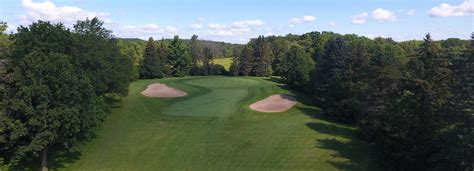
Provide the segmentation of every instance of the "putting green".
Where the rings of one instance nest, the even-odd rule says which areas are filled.
[[[190,77],[135,81],[130,86],[129,96],[123,98],[118,107],[112,109],[107,118],[97,131],[96,137],[78,152],[51,153],[49,158],[50,168],[69,170],[378,170],[370,156],[370,146],[364,141],[357,138],[357,130],[351,126],[336,123],[323,119],[318,108],[311,105],[312,98],[283,88],[279,84],[269,81],[264,78],[217,77]],[[282,113],[262,113],[251,110],[248,105],[265,98],[273,94],[292,94],[300,101],[292,108]],[[140,94],[151,83],[162,83],[186,91],[188,96],[176,98],[156,98],[146,97]],[[36,165],[29,168],[33,170],[40,167]]]
[[[181,82],[183,84],[198,86],[202,89],[210,88],[209,89],[208,93],[197,96],[191,99],[173,104],[163,109],[162,112],[169,115],[196,116],[207,116],[224,117],[229,116],[234,113],[239,108],[246,107],[238,104],[238,103],[248,97],[248,89],[259,84],[259,82],[254,80],[238,78],[217,77],[212,82],[207,79],[192,79]]]

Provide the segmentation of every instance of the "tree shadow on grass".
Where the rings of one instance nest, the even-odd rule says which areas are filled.
[[[373,154],[371,146],[366,142],[357,137],[358,133],[356,129],[348,128],[344,126],[337,124],[330,123],[330,122],[319,121],[315,122],[306,123],[306,126],[317,132],[321,134],[326,134],[331,136],[331,138],[316,139],[316,147],[331,150],[337,152],[331,156],[336,160],[325,161],[339,169],[346,170],[377,170],[374,164]]]
[[[81,153],[79,150],[74,150],[74,151],[61,148],[61,149],[56,148],[52,148],[55,150],[50,151],[48,157],[48,168],[51,170],[64,169],[67,165],[72,163],[80,159]],[[12,167],[12,170],[39,170],[41,165],[41,160],[39,156],[40,155],[38,155],[27,158],[27,159],[21,162],[20,162],[18,166]]]
[[[326,118],[321,113],[319,109],[309,108],[298,108],[304,113],[313,118],[321,120],[318,121],[306,123],[307,127],[321,134],[331,135],[331,138],[316,139],[315,143],[317,148],[325,149],[337,152],[331,156],[334,160],[325,161],[342,170],[378,170],[373,157],[374,155],[370,144],[358,138],[358,130],[350,127],[352,125],[337,123]]]
[[[112,108],[119,108],[121,104],[121,97],[115,94],[108,94],[104,96],[104,100],[107,105]]]

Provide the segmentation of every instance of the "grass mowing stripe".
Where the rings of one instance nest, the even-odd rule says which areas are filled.
[[[350,126],[334,123],[323,119],[318,108],[310,105],[306,101],[297,103],[295,107],[287,111],[279,113],[263,113],[252,111],[247,105],[273,94],[282,93],[296,94],[298,100],[303,99],[311,99],[302,94],[285,89],[276,83],[268,81],[263,78],[239,77],[195,77],[171,78],[152,80],[140,80],[132,83],[130,87],[130,95],[123,99],[121,107],[112,109],[111,114],[97,131],[97,137],[85,146],[80,152],[62,156],[52,155],[50,159],[52,166],[63,166],[58,169],[73,170],[271,170],[294,170],[298,169],[311,170],[377,170],[371,157],[369,145],[356,137],[356,129]],[[195,105],[188,110],[204,111],[208,108],[226,108],[228,105],[225,97],[212,97],[226,94],[226,90],[246,91],[232,102],[235,106],[228,109],[232,113],[227,117],[204,116],[196,117],[180,116],[164,114],[163,110],[174,105]],[[165,99],[144,97],[140,93],[149,84],[158,82],[187,91],[189,96],[172,99]],[[198,104],[195,100],[204,97],[215,103]]]

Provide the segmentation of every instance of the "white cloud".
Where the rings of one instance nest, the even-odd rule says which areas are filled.
[[[395,21],[397,18],[394,14],[393,12],[380,8],[376,9],[371,13],[373,19],[374,19],[380,22],[393,21]]]
[[[328,27],[329,26],[333,27],[336,26],[336,22],[332,21],[328,23]]]
[[[237,28],[243,28],[251,26],[261,26],[267,23],[261,20],[257,19],[255,20],[246,20],[233,22],[232,25],[233,26]]]
[[[57,6],[52,2],[48,0],[41,2],[36,3],[29,0],[24,0],[21,2],[21,6],[26,9],[26,14],[18,15],[20,21],[25,22],[33,22],[37,20],[45,20],[55,22],[62,22],[67,25],[73,24],[78,20],[83,20],[89,18],[98,17],[106,23],[110,23],[111,21],[109,18],[110,14],[103,12],[95,12],[84,10],[80,8],[71,6]]]
[[[208,27],[212,29],[223,29],[227,27],[226,25],[220,24],[210,23],[212,24],[208,24]]]
[[[249,28],[218,28],[220,29],[208,30],[207,33],[213,36],[225,37],[236,36],[243,35],[248,34],[246,33],[253,31]]]
[[[135,38],[147,39],[148,37],[152,36],[156,38],[163,37],[170,37],[176,34],[177,34],[178,30],[177,28],[169,26],[163,27],[160,26],[155,24],[147,24],[143,25],[137,25],[139,26],[131,25],[127,25],[117,26],[114,30],[114,34],[120,37]]]
[[[416,11],[413,9],[410,10],[406,13],[411,16],[415,16],[416,15]]]
[[[309,22],[317,20],[316,19],[316,17],[308,15],[303,16],[301,19],[303,22]]]
[[[306,15],[301,17],[296,17],[289,20],[289,25],[290,27],[294,27],[297,24],[305,23],[306,22],[311,22],[316,20],[316,17],[310,15]]]
[[[474,0],[468,0],[458,5],[453,6],[449,4],[443,3],[430,9],[429,14],[432,17],[442,17],[461,16],[469,16],[473,15],[474,11]]]
[[[366,22],[366,18],[368,15],[368,13],[367,12],[363,12],[363,13],[355,15],[351,17],[352,20],[350,21],[354,24],[365,24]]]
[[[192,24],[189,26],[193,29],[203,29],[204,28],[203,25],[199,24]]]

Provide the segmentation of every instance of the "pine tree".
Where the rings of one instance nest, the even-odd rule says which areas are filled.
[[[240,60],[241,54],[241,49],[237,47],[234,47],[233,51],[232,60],[231,67],[230,65],[229,71],[232,76],[238,76],[241,66]]]
[[[212,63],[211,65],[213,59],[213,55],[210,48],[206,47],[204,48],[203,65],[204,71],[204,75],[211,75],[211,67]]]
[[[194,66],[198,66],[199,61],[202,61],[202,50],[198,40],[198,36],[197,35],[193,35],[191,38],[190,47],[192,61],[192,65]]]
[[[179,38],[179,36],[174,36],[174,38],[170,45],[168,60],[172,66],[173,74],[173,75],[177,76],[181,76],[188,75],[191,67],[192,60],[188,53],[187,48],[184,44]]]
[[[347,122],[354,122],[355,116],[358,112],[353,109],[357,109],[357,100],[354,94],[354,86],[352,82],[349,60],[350,54],[350,50],[347,44],[343,38],[336,38],[329,41],[328,42],[325,47],[325,51],[323,56],[317,64],[313,81],[314,91],[318,102],[326,113],[330,116],[336,119]]]
[[[150,37],[147,43],[144,54],[142,64],[141,62],[140,69],[140,77],[149,79],[152,78],[162,78],[163,76],[163,68],[160,68],[163,66],[162,62],[158,56],[157,46],[156,46],[155,42],[152,37]]]
[[[392,99],[396,99],[396,93],[401,83],[401,64],[396,59],[396,55],[392,49],[392,46],[384,44],[376,44],[373,48],[372,56],[369,61],[369,65],[367,71],[363,71],[364,78],[360,78],[367,84],[367,88],[361,90],[360,98],[362,109],[361,114],[357,119],[358,125],[365,139],[372,141],[381,136],[382,130],[385,128],[379,123],[384,122],[387,111]]]
[[[168,45],[163,39],[159,44],[157,48],[157,54],[159,62],[159,67],[164,77],[164,75],[169,73],[169,69],[167,65],[165,65],[169,62],[167,61],[168,51]]]
[[[441,132],[447,126],[447,122],[442,118],[443,108],[447,105],[451,95],[449,88],[449,84],[451,75],[451,71],[447,68],[446,63],[440,56],[441,52],[439,45],[432,41],[430,35],[427,34],[416,58],[412,58],[408,64],[407,73],[404,77],[397,93],[399,96],[392,97],[386,111],[387,113],[381,121],[381,128],[384,128],[378,136],[377,141],[382,148],[383,154],[387,157],[386,161],[391,161],[393,166],[397,166],[397,169],[407,169],[411,170],[426,169],[426,166],[433,166],[428,159],[439,149],[435,147],[435,143]]]
[[[433,155],[430,159],[435,165],[435,169],[442,170],[474,170],[474,104],[474,34],[472,34],[470,46],[463,53],[460,58],[457,58],[454,62],[454,81],[452,87],[452,89],[454,96],[448,105],[446,105],[442,116],[444,120],[448,122],[447,127],[443,128],[441,132],[440,138],[436,143],[436,147],[440,149],[437,153]]]
[[[273,58],[272,55],[270,47],[263,36],[259,36],[256,41],[255,45],[253,46],[254,54],[253,53],[254,58],[253,61],[254,65],[252,69],[253,75],[261,77],[262,76],[270,76],[272,73],[271,63]]]
[[[250,73],[252,69],[253,63],[252,64],[253,58],[253,50],[250,46],[246,45],[242,50],[242,52],[240,58],[240,74],[243,76],[248,76]]]
[[[274,53],[274,59],[272,62],[272,66],[273,74],[278,76],[282,76],[288,69],[284,63],[283,62],[283,61],[287,54],[287,52],[289,49],[289,47],[288,42],[283,39],[279,38],[278,38],[271,43],[272,51],[273,55]]]

